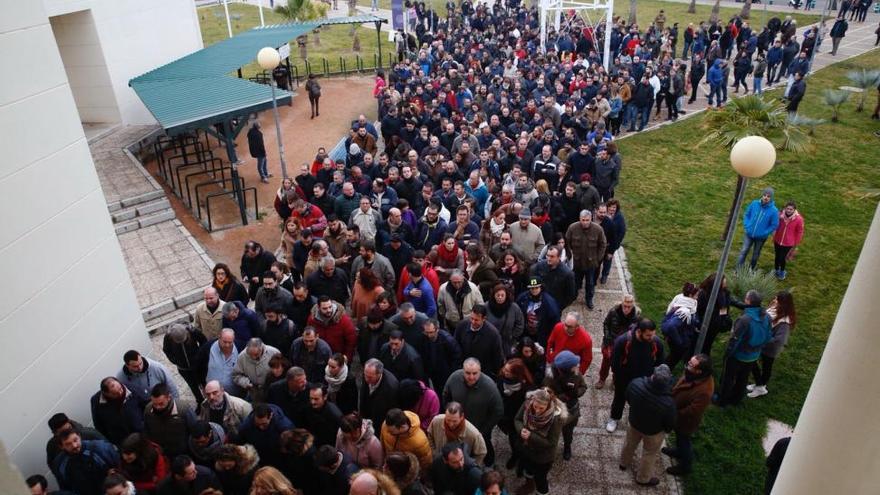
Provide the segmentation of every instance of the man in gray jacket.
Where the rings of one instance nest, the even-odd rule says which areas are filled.
[[[493,380],[481,372],[481,365],[478,359],[469,358],[464,361],[462,369],[453,372],[447,381],[442,393],[444,405],[454,401],[460,403],[467,418],[480,432],[486,444],[487,453],[483,464],[490,469],[494,464],[495,454],[491,439],[493,430],[501,418],[504,412],[503,403],[498,389]]]
[[[352,269],[350,279],[350,284],[354,284],[356,274],[361,268],[366,267],[372,269],[375,274],[379,277],[383,287],[390,288],[395,287],[396,275],[388,258],[376,252],[376,244],[374,239],[365,239],[361,242],[360,255],[352,263]]]
[[[152,388],[159,383],[166,383],[173,398],[180,398],[175,382],[165,367],[160,363],[145,357],[135,350],[129,350],[123,355],[124,365],[117,375],[117,379],[134,394],[140,403],[147,403],[150,399]]]
[[[251,338],[246,347],[239,355],[232,372],[232,379],[242,392],[246,393],[251,402],[264,402],[266,394],[265,384],[267,375],[270,371],[269,360],[275,355],[279,353],[278,349],[265,345],[260,338]]]

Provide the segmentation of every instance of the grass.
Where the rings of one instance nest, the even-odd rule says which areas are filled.
[[[877,94],[873,91],[862,114],[855,111],[856,102],[845,103],[838,123],[828,123],[817,128],[814,151],[801,156],[780,152],[775,168],[768,176],[751,182],[746,201],[759,197],[762,187],[775,187],[777,206],[792,198],[805,218],[806,233],[797,258],[789,266],[789,278],[780,285],[793,291],[800,319],[785,350],[775,364],[770,396],[727,410],[711,407],[695,440],[696,458],[695,471],[685,482],[689,494],[738,494],[763,493],[764,455],[761,444],[768,417],[795,425],[879,199],[862,197],[861,191],[880,187],[880,171],[877,167],[877,124],[869,118]],[[730,169],[727,149],[693,148],[701,135],[700,116],[662,129],[622,140],[619,145],[625,159],[621,191],[630,227],[626,247],[636,293],[646,315],[660,319],[667,303],[686,281],[698,282],[715,269],[721,248],[719,239],[734,191],[735,177]],[[799,113],[828,119],[831,110],[822,102],[822,90],[848,84],[847,70],[880,67],[880,51],[876,50],[826,68],[812,75]],[[773,244],[765,246],[759,267],[772,270]],[[741,222],[737,228],[731,266],[742,241]],[[720,360],[725,342],[720,338],[713,354]]]
[[[658,0],[638,0],[637,7],[637,19],[642,27],[649,25],[661,8],[665,11],[668,26],[677,21],[682,30],[692,21],[696,26],[700,21],[709,20],[712,7],[708,5],[697,5],[695,14],[687,14],[688,4]],[[774,16],[783,18],[785,14],[768,11],[765,17],[762,5],[755,4],[752,8],[751,20],[753,25],[765,25],[767,20]],[[797,13],[792,15],[793,19],[797,20],[799,27],[818,22],[819,15],[808,15]],[[740,12],[742,8],[721,7],[719,17],[722,21],[726,21]],[[615,2],[614,14],[625,17],[629,15],[629,3],[625,1]],[[425,2],[429,5],[433,4],[441,17],[446,15],[445,0],[434,0]],[[379,0],[379,8],[390,9],[390,0]],[[358,0],[358,5],[369,7],[372,0]],[[598,21],[592,16],[593,22]]]
[[[326,58],[331,72],[341,71],[340,57],[345,60],[346,70],[356,67],[356,55],[360,55],[365,67],[374,67],[378,44],[375,29],[357,26],[357,30],[361,45],[360,53],[352,51],[351,25],[340,25],[323,28],[320,34],[321,47],[315,46],[313,34],[309,36],[308,59],[313,72],[323,72],[322,59]],[[199,20],[204,45],[207,46],[227,38],[228,34],[223,6],[213,6],[198,9]],[[229,9],[232,20],[232,30],[234,35],[260,25],[259,12],[258,7],[246,4],[230,3]],[[291,65],[296,67],[301,76],[306,74],[305,62],[300,56],[300,52],[295,41],[291,39]],[[286,22],[282,16],[267,8],[263,10],[265,23],[269,24]],[[242,68],[244,78],[263,71],[255,62]],[[387,33],[382,33],[383,58],[395,50],[392,44],[387,41]]]

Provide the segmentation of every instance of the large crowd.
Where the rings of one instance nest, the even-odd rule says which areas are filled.
[[[607,283],[627,227],[616,192],[623,161],[615,139],[622,128],[640,131],[664,104],[670,120],[682,113],[682,99],[707,76],[712,87],[707,102],[724,104],[730,64],[738,86],[751,72],[756,93],[766,69],[768,83],[787,76],[796,92],[816,41],[812,32],[798,45],[794,21],[774,19],[756,31],[744,20],[683,26],[668,23],[662,10],[645,29],[616,20],[610,32],[567,17],[560,32],[551,31],[546,54],[540,52],[538,13],[513,1],[490,8],[465,2],[450,5],[446,19],[414,3],[412,34],[398,34],[398,64],[375,78],[379,126],[361,116],[353,122],[343,159],[334,162],[322,148],[294,179],[283,179],[273,204],[283,223],[277,250],[252,241],[245,244],[238,271],[220,262],[189,324],[174,324],[165,333],[163,351],[195,397],[195,410],[186,407],[169,369],[134,350],[125,353],[119,373],[104,379],[91,399],[92,428],[59,413],[50,418],[46,461],[63,491],[83,495],[415,494],[500,495],[511,482],[496,466],[494,431],[499,429],[511,447],[506,468],[525,480],[514,493],[551,493],[548,477],[561,443],[562,462],[571,462],[573,438],[594,352],[587,324],[602,326],[601,363],[593,387],[602,389],[611,375],[614,393],[605,429],[614,432],[628,403],[630,413],[619,468],[633,470],[636,484],[657,486],[656,461],[667,433],[675,431],[675,446],[662,451],[678,460],[668,473],[687,475],[694,461],[691,440],[709,403],[724,407],[766,395],[772,367],[797,319],[791,294],[763,295],[750,290],[740,302],[723,283],[716,305],[707,312],[713,275],[698,285],[687,283],[656,322],[643,314],[629,294],[604,314],[593,314],[596,287]],[[770,189],[748,206],[744,218],[745,240],[738,262],[756,267],[764,241],[773,237],[776,275],[780,279],[803,234],[803,219],[791,201],[779,212]],[[730,333],[723,357],[724,375],[716,392],[711,357],[716,335]],[[251,153],[267,176],[261,132],[256,124],[248,135]],[[606,72],[598,55],[604,35],[610,36],[613,59]],[[37,474],[27,479],[34,495],[46,494],[46,479]],[[704,314],[710,315],[704,347],[695,348]],[[583,315],[569,309],[580,297],[590,311]],[[643,449],[639,463],[631,466],[637,445]]]

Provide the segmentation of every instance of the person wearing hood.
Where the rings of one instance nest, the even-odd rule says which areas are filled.
[[[401,495],[425,495],[427,491],[420,481],[421,473],[420,465],[418,459],[412,453],[396,452],[392,452],[387,456],[384,466],[384,471],[391,478],[398,489]]]
[[[770,317],[761,307],[762,297],[756,290],[749,290],[745,297],[745,308],[743,313],[734,323],[732,333],[725,354],[724,372],[721,381],[721,390],[718,403],[720,407],[739,404],[746,393],[749,375],[760,356],[762,349],[772,338],[771,323]]]
[[[376,436],[372,421],[368,419],[362,419],[356,411],[342,417],[336,439],[336,448],[346,454],[361,468],[381,469],[384,463],[384,454],[380,440]]]
[[[526,483],[516,493],[530,493],[534,490],[539,495],[548,495],[550,491],[547,475],[552,467],[563,428],[569,419],[566,406],[548,389],[543,388],[527,393],[525,401],[515,416],[514,428],[519,434],[519,448],[521,452],[520,465],[526,477]]]
[[[356,334],[354,325],[350,317],[346,313],[343,305],[332,300],[328,296],[323,296],[318,299],[318,304],[312,308],[307,325],[315,328],[318,336],[326,342],[334,352],[342,352],[350,362],[353,358],[356,344]]]
[[[380,437],[385,452],[399,452],[410,453],[417,457],[421,468],[428,469],[432,461],[432,454],[430,444],[425,433],[421,428],[419,416],[413,412],[394,408],[387,411],[381,430]]]
[[[696,354],[687,361],[684,373],[672,389],[672,397],[676,407],[675,441],[675,447],[664,447],[661,452],[678,460],[678,465],[667,468],[667,473],[678,476],[687,474],[691,471],[693,456],[692,437],[700,425],[704,414],[710,403],[714,390],[714,380],[712,370],[711,358],[705,354]]]
[[[736,266],[740,267],[744,264],[750,249],[753,250],[749,266],[754,270],[760,257],[761,250],[767,238],[777,230],[780,221],[779,212],[773,200],[774,190],[771,186],[763,190],[762,196],[750,203],[743,216],[744,236],[743,245],[738,257]]]
[[[722,65],[723,60],[719,58],[714,60],[711,67],[708,71],[707,76],[707,81],[710,85],[710,89],[708,105],[712,107],[714,101],[717,108],[722,107],[722,92],[725,82],[724,74]]]
[[[571,447],[573,440],[573,434],[580,416],[579,398],[585,394],[587,388],[585,376],[592,354],[587,361],[567,349],[557,354],[552,362],[552,375],[548,375],[545,379],[544,385],[566,406],[568,414],[568,420],[563,427],[562,431],[563,443],[563,459],[567,461],[571,459],[572,453]]]
[[[265,388],[266,378],[270,372],[269,361],[272,357],[280,352],[278,349],[264,344],[261,339],[254,337],[249,340],[245,348],[239,355],[232,372],[232,380],[242,392],[247,394],[251,402],[261,402],[265,401],[267,389]]]
[[[242,445],[226,444],[220,449],[213,466],[218,479],[223,487],[223,494],[228,495],[248,495],[256,471],[259,465],[260,458],[255,448],[250,445]]]
[[[525,323],[522,311],[515,301],[515,297],[509,286],[502,283],[497,283],[492,290],[487,305],[487,319],[498,331],[500,335],[505,358],[512,356],[515,344],[520,338],[523,333]]]
[[[697,297],[700,288],[687,281],[684,285],[681,293],[675,296],[666,309],[664,320],[661,324],[661,330],[669,346],[669,352],[666,363],[670,368],[674,368],[680,360],[687,362],[693,349],[697,332],[697,322],[699,318],[697,311],[698,302]]]
[[[774,272],[778,280],[783,280],[787,277],[786,266],[787,261],[802,240],[804,231],[804,219],[797,209],[795,201],[788,201],[779,216],[778,226],[773,236],[775,253]]]
[[[676,405],[671,394],[673,378],[668,365],[662,364],[655,368],[651,376],[637,378],[627,386],[626,397],[630,405],[629,416],[629,426],[619,462],[620,469],[625,470],[629,468],[638,445],[642,443],[642,453],[636,474],[636,483],[643,486],[656,486],[660,480],[653,474],[666,434],[674,429],[676,422]]]

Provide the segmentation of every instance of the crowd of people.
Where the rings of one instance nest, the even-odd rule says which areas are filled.
[[[726,101],[730,56],[737,87],[753,72],[756,93],[766,70],[768,84],[786,76],[796,92],[816,43],[813,31],[798,45],[794,21],[773,19],[758,32],[741,19],[683,27],[667,24],[663,10],[645,30],[618,20],[608,31],[567,19],[565,31],[551,32],[546,54],[541,53],[536,9],[511,1],[490,8],[465,1],[444,18],[414,5],[414,35],[401,35],[398,64],[375,79],[379,126],[362,115],[353,122],[344,160],[332,161],[323,147],[294,179],[284,179],[273,204],[283,223],[277,250],[247,241],[237,275],[228,264],[218,263],[190,325],[175,324],[166,331],[163,349],[196,401],[189,409],[168,368],[134,350],[125,353],[119,373],[104,379],[91,399],[92,429],[59,412],[50,418],[46,461],[62,489],[79,495],[396,494],[506,494],[510,483],[496,466],[494,430],[502,432],[511,448],[505,467],[524,479],[516,494],[551,493],[548,477],[561,443],[562,461],[568,463],[594,350],[586,318],[602,322],[601,363],[594,387],[601,390],[611,375],[615,392],[605,429],[615,431],[629,403],[629,424],[618,466],[629,470],[639,443],[643,451],[633,477],[639,485],[657,486],[656,461],[667,433],[675,431],[675,447],[662,450],[679,461],[668,473],[687,475],[694,461],[691,440],[712,400],[723,407],[766,394],[772,367],[796,321],[792,294],[779,292],[764,309],[761,294],[751,291],[739,302],[723,284],[717,303],[707,314],[712,275],[698,287],[687,283],[658,323],[644,315],[629,294],[603,316],[567,310],[579,297],[593,311],[596,287],[606,284],[628,227],[616,193],[623,162],[615,139],[622,128],[640,131],[665,103],[669,119],[678,118],[689,85],[693,101],[704,75],[710,83],[709,104]],[[774,236],[776,276],[785,279],[787,264],[803,234],[803,220],[792,201],[779,213],[771,189],[747,208],[741,265],[752,248],[751,266],[756,267],[764,240]],[[715,336],[730,331],[723,378],[716,394],[711,359]],[[270,177],[257,123],[248,139],[262,179]],[[606,72],[597,47],[610,35],[613,60]],[[702,315],[711,314],[705,346],[695,349]],[[46,494],[46,479],[37,474],[27,479],[34,495]],[[316,118],[319,86],[309,90]],[[744,314],[733,322],[730,307],[742,308]]]

